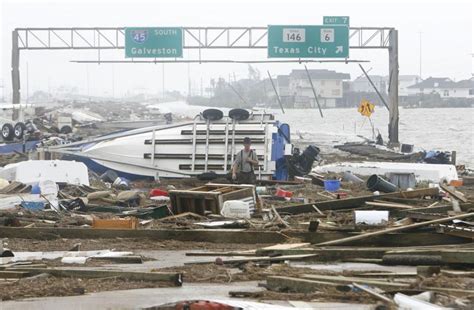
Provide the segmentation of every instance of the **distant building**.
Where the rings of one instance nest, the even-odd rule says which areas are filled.
[[[399,86],[398,93],[399,97],[405,97],[410,95],[411,94],[409,89],[407,88],[421,82],[421,80],[420,76],[416,75],[399,75]]]
[[[457,82],[445,77],[439,78],[430,77],[412,86],[407,87],[408,92],[413,95],[422,94],[438,94],[441,98],[445,99],[452,98],[474,98],[474,78],[464,80]]]
[[[399,86],[398,92],[400,97],[407,96],[411,94],[407,88],[420,82],[421,78],[417,75],[399,75]],[[365,76],[361,76],[353,81],[351,87],[351,91],[356,92],[360,92],[375,93],[374,89],[368,80]],[[370,78],[377,88],[381,93],[388,93],[389,80],[389,76],[371,75],[370,74]]]
[[[292,101],[295,108],[311,108],[317,106],[313,91],[306,70],[293,70],[288,76],[277,76],[278,88],[280,95],[284,101],[288,102]],[[337,101],[343,97],[343,80],[350,80],[350,75],[345,73],[340,73],[335,71],[323,69],[316,69],[314,70],[308,70],[320,104],[323,107],[331,108],[336,106]]]
[[[364,92],[371,93],[375,92],[374,88],[373,87],[369,81],[365,76],[360,76],[353,81],[351,89],[355,92]],[[388,88],[388,82],[386,77],[378,75],[369,75],[369,76],[371,80],[379,91],[379,92],[384,93],[386,93]]]
[[[282,97],[290,96],[289,84],[290,80],[289,76],[287,75],[278,75],[277,78],[277,84],[279,95]]]

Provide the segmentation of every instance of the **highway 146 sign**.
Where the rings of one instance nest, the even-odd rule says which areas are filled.
[[[183,33],[181,28],[162,27],[160,28],[125,28],[125,54],[128,58],[132,57],[167,58],[171,57],[174,58],[183,56]]]
[[[341,25],[305,26],[299,25],[270,25],[268,28],[268,58],[349,58],[349,27]]]

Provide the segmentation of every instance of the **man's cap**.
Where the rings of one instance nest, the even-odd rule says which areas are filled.
[[[251,139],[249,137],[245,137],[243,140],[243,144],[251,144]]]

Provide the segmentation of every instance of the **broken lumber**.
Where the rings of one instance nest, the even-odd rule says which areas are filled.
[[[271,257],[270,256],[254,257],[236,258],[222,259],[222,264],[236,264],[252,262],[278,262],[288,260],[302,260],[310,258],[313,258],[317,256],[316,254],[303,254],[301,255],[286,255]],[[205,264],[214,263],[214,261],[202,261],[200,262],[191,262],[183,263],[186,265]]]
[[[139,229],[135,230],[109,229],[74,228],[46,227],[27,228],[17,227],[6,227],[0,226],[0,235],[4,238],[19,238],[45,240],[61,238],[78,239],[103,239],[120,238],[160,240],[168,240],[202,242],[233,244],[266,244],[285,243],[289,238],[297,238],[305,242],[313,244],[340,239],[358,234],[343,232],[325,232],[315,233],[292,230],[287,231],[283,234],[275,231],[255,231],[239,229],[194,229],[184,230],[168,229]],[[444,234],[434,234],[430,232],[418,232],[416,233],[397,233],[374,236],[369,244],[364,240],[351,242],[346,245],[361,246],[382,246],[392,247],[426,245],[459,244],[472,242],[470,239]]]
[[[445,191],[451,195],[449,196],[453,196],[452,197],[465,203],[468,201],[466,197],[461,193],[457,191],[450,188],[445,184],[440,184],[440,187]]]
[[[393,232],[397,232],[410,229],[417,228],[429,225],[434,224],[442,223],[451,221],[454,219],[462,219],[474,216],[474,211],[473,213],[469,213],[455,216],[418,223],[403,226],[399,227],[394,227],[382,230],[362,234],[337,240],[323,242],[316,245],[320,246],[333,245],[345,243],[352,241],[364,239],[375,236],[386,234]]]
[[[319,281],[334,282],[342,284],[351,284],[355,282],[362,284],[371,285],[383,288],[387,288],[391,289],[392,288],[405,289],[410,287],[410,283],[400,283],[387,281],[383,280],[367,279],[359,277],[330,276],[324,275],[320,275],[306,274],[301,277],[304,279],[314,280]]]
[[[371,206],[389,208],[407,209],[411,209],[415,208],[413,206],[396,203],[389,203],[378,201],[375,201],[371,202],[365,202],[366,205]]]
[[[307,247],[311,245],[310,243],[291,243],[287,244],[278,244],[258,249],[255,252],[257,257],[258,256],[268,256],[272,255],[272,257],[275,253],[282,254],[282,252],[292,252],[296,249],[306,248]],[[297,253],[300,254],[302,253]]]
[[[374,290],[362,285],[356,284],[358,283],[353,282],[352,285],[357,288],[380,300],[386,303],[392,304],[393,302],[394,304],[393,300],[379,293]]]
[[[13,271],[7,270],[9,271],[4,270],[2,271],[0,271],[0,278],[3,279],[22,278],[26,277],[30,275],[30,273],[26,271]]]
[[[247,250],[243,251],[236,251],[216,252],[212,252],[214,251],[208,252],[187,252],[186,251],[185,256],[256,256],[256,250]]]
[[[89,257],[88,260],[91,261],[103,261],[110,262],[108,261],[118,264],[142,264],[143,262],[142,256],[138,255],[134,255],[132,256],[103,256]]]
[[[387,251],[384,257],[388,255],[405,256],[426,256],[439,257],[441,262],[445,264],[469,264],[474,265],[474,249],[466,249],[457,248],[453,249],[416,249],[408,250],[410,249],[402,250],[395,250]]]
[[[88,278],[109,278],[114,277],[128,280],[143,281],[169,282],[177,286],[181,286],[183,282],[181,273],[171,272],[135,272],[123,271],[103,270],[79,269],[33,268],[24,267],[19,269],[17,266],[16,271],[26,271],[33,275],[37,274],[46,273],[50,274],[56,277],[65,277]]]
[[[382,263],[386,265],[402,265],[417,266],[422,265],[431,266],[435,266],[443,264],[442,257],[439,255],[426,255],[414,254],[408,255],[402,254],[396,255],[398,254],[388,254],[383,256]]]
[[[331,282],[318,281],[314,280],[289,277],[281,276],[269,276],[266,280],[266,286],[269,290],[274,291],[279,291],[301,293],[311,293],[317,291],[322,288],[338,286],[338,284]]]
[[[342,199],[337,199],[326,201],[296,205],[278,208],[278,213],[298,214],[316,212],[316,211],[313,207],[314,204],[320,211],[333,210],[349,209],[362,206],[368,201],[372,201],[386,197],[391,197],[414,198],[428,196],[436,196],[440,193],[438,188],[427,188],[410,191],[406,191],[396,192],[378,195],[370,195],[350,198]]]

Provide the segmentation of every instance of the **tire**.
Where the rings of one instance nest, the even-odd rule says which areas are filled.
[[[23,122],[19,122],[15,124],[14,129],[14,137],[18,139],[22,139],[24,135],[26,127],[26,126]]]
[[[62,127],[61,126],[60,133],[64,134],[68,134],[72,133],[72,128],[70,126],[66,125]]]
[[[14,129],[12,125],[8,123],[7,123],[2,126],[2,130],[1,135],[2,133],[2,137],[5,141],[9,141],[13,140],[14,134]]]
[[[229,111],[229,114],[228,114],[230,118],[237,121],[246,120],[248,119],[250,115],[248,111],[244,109],[241,109],[237,108]]]
[[[223,113],[221,110],[215,109],[207,109],[202,112],[202,116],[207,120],[214,121],[219,120],[223,118]]]

